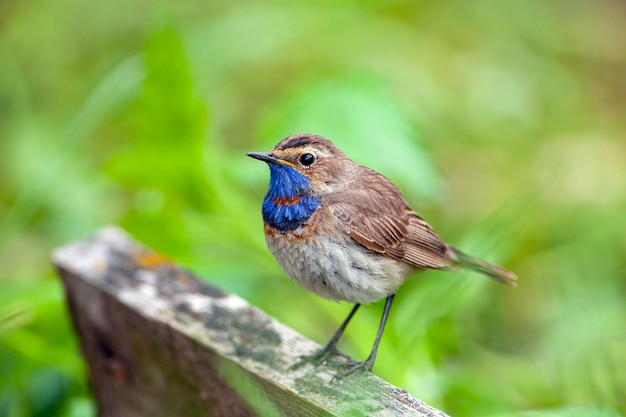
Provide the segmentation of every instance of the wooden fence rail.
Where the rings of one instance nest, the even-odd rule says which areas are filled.
[[[236,296],[225,293],[198,280],[191,274],[135,242],[119,228],[107,227],[91,238],[58,249],[53,257],[64,284],[70,311],[89,367],[89,377],[100,417],[173,416],[416,416],[446,417],[443,413],[412,397],[405,391],[391,385],[371,374],[356,374],[331,384],[331,378],[343,359],[337,358],[337,363],[303,367],[293,371],[287,369],[300,355],[314,351],[318,346]]]

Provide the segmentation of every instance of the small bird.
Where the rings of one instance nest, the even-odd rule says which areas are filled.
[[[516,275],[504,269],[468,255],[449,245],[445,244],[429,225],[411,209],[399,189],[385,176],[350,159],[328,139],[314,134],[296,134],[283,139],[269,152],[249,152],[248,156],[266,162],[270,169],[269,190],[263,200],[262,211],[266,241],[270,251],[286,274],[309,291],[329,300],[346,301],[356,304],[324,349],[312,355],[305,356],[291,367],[297,367],[307,362],[319,362],[329,354],[345,356],[337,350],[337,342],[360,305],[387,299],[371,353],[365,361],[353,363],[339,372],[335,378],[341,378],[361,369],[371,370],[375,361],[378,348],[395,294],[401,284],[414,273],[426,269],[454,270],[458,267],[466,268],[483,274],[501,283],[516,286]]]

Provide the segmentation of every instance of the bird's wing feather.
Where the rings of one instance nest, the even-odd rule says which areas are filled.
[[[383,176],[373,171],[368,170],[365,180],[368,185],[366,189],[355,187],[337,194],[330,205],[332,214],[337,220],[340,228],[357,242],[371,250],[422,268],[443,268],[450,265],[451,261],[448,255],[448,248],[441,240],[429,225],[410,209],[397,187]]]

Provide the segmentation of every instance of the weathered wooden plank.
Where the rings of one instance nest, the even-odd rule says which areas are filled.
[[[168,416],[347,416],[354,415],[383,416],[415,416],[446,417],[443,413],[412,397],[405,391],[391,385],[372,374],[357,373],[341,380],[330,382],[337,368],[346,362],[343,358],[334,358],[328,363],[291,370],[286,369],[300,356],[320,347],[238,297],[225,293],[197,280],[193,275],[133,241],[120,229],[109,227],[90,238],[57,250],[53,258],[63,280],[72,317],[81,341],[82,351],[89,365],[89,377],[101,417]]]

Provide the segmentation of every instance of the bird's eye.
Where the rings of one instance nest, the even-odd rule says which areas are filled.
[[[301,155],[299,159],[300,163],[304,166],[310,166],[314,163],[315,159],[316,159],[314,155],[310,153],[305,153]]]

